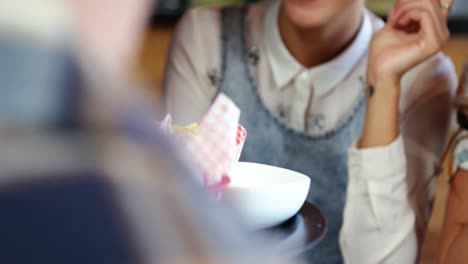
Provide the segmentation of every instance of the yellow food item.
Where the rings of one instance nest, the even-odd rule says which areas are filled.
[[[173,128],[175,133],[182,134],[196,134],[198,130],[198,125],[197,123],[193,123],[186,126],[184,126],[172,125],[172,129]]]

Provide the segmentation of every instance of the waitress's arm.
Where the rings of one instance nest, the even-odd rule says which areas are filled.
[[[422,189],[427,178],[431,175],[446,140],[450,117],[450,103],[455,91],[456,81],[453,65],[449,59],[439,54],[409,72],[402,84],[402,91],[406,102],[413,101],[406,106],[407,111],[402,111],[399,124],[397,128],[398,135],[387,145],[359,148],[358,142],[349,152],[349,179],[346,203],[344,213],[344,222],[340,237],[341,246],[346,263],[414,263],[418,252],[418,234],[423,234],[425,224],[429,202],[429,195],[421,189],[418,196],[414,195],[409,200],[409,193],[413,190],[415,185]]]

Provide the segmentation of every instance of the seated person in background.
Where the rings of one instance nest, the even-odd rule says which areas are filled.
[[[320,0],[316,1],[270,0],[240,8],[225,9],[203,8],[188,12],[177,27],[167,66],[163,95],[167,110],[173,116],[176,123],[186,124],[200,120],[219,91],[230,97],[242,109],[241,121],[250,135],[244,146],[241,160],[268,164],[288,168],[311,176],[311,187],[307,200],[319,206],[328,218],[329,226],[327,236],[315,249],[307,254],[309,263],[414,263],[418,253],[418,241],[425,230],[432,195],[431,190],[417,191],[433,173],[433,165],[440,155],[446,141],[451,104],[457,80],[452,62],[440,52],[449,37],[446,21],[451,0],[402,0],[396,2],[387,24],[366,9],[363,0]]]
[[[468,243],[468,166],[465,164],[458,168],[451,182],[451,188],[449,193],[449,197],[447,202],[446,217],[443,230],[442,242],[440,247],[439,258],[439,263],[444,264],[451,264],[466,263],[468,260],[468,253],[467,249]]]
[[[467,248],[468,244],[468,139],[463,139],[456,147],[455,156],[456,164],[453,164],[456,168],[455,174],[451,176],[449,195],[448,197],[445,221],[442,233],[442,241],[440,245],[439,256],[439,264],[446,264],[468,263],[468,252]],[[466,64],[459,88],[459,94],[466,97],[468,90],[468,64]],[[468,101],[465,97],[463,101],[464,106],[462,106],[459,115],[463,115],[465,122],[468,121]],[[466,124],[462,127],[466,130],[468,127]]]
[[[58,264],[68,263],[91,264],[116,263],[120,264],[259,263],[291,263],[291,261],[269,251],[267,242],[240,229],[233,218],[216,206],[195,182],[193,173],[179,157],[168,139],[156,131],[152,112],[137,111],[136,115],[130,115],[140,103],[137,90],[127,90],[125,78],[135,52],[135,34],[141,33],[150,1],[74,0],[65,1],[49,0],[25,1],[3,1],[0,10],[0,113],[0,212],[0,262],[23,264],[37,263]],[[71,39],[79,41],[79,51],[71,44]],[[141,137],[148,132],[152,137]],[[130,134],[126,131],[139,131]],[[80,35],[75,34],[78,27]]]

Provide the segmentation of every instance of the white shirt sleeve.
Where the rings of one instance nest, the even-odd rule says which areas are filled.
[[[401,137],[388,146],[361,150],[354,147],[349,151],[349,179],[346,206],[344,212],[344,221],[340,237],[340,241],[345,263],[373,264],[378,263],[415,263],[417,242],[414,228],[415,216],[407,197],[408,190],[406,183],[406,162],[403,141]]]
[[[387,146],[364,149],[357,149],[354,145],[349,152],[349,179],[343,225],[340,236],[340,245],[347,264],[404,263],[415,263],[418,253],[418,240],[417,231],[424,229],[427,216],[422,213],[421,207],[428,205],[428,199],[423,200],[425,204],[416,203],[422,197],[409,197],[414,186],[421,187],[434,170],[434,162],[439,157],[445,143],[449,126],[451,101],[456,87],[456,76],[453,65],[449,59],[440,54],[411,72],[411,76],[403,81],[402,92],[405,101],[401,107],[401,136]]]
[[[209,76],[209,71],[217,72],[220,67],[220,55],[215,53],[220,51],[219,9],[199,8],[188,12],[178,24],[173,40],[170,53],[168,59],[163,87],[163,99],[166,111],[173,116],[172,117],[175,124],[184,125],[195,122],[199,122],[209,108],[216,93],[216,87],[211,82]]]

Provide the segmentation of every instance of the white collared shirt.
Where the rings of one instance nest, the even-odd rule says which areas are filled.
[[[311,134],[321,134],[334,128],[347,117],[348,111],[352,108],[362,91],[357,85],[363,85],[359,81],[361,76],[352,75],[350,79],[354,79],[355,85],[350,85],[349,89],[336,89],[354,70],[356,66],[365,55],[372,37],[372,22],[368,13],[364,12],[361,28],[351,45],[341,54],[327,63],[311,68],[305,68],[292,56],[281,39],[279,27],[270,25],[277,25],[280,1],[275,1],[267,11],[263,28],[265,35],[265,42],[259,45],[264,47],[266,60],[270,66],[275,88],[283,90],[287,99],[277,102],[290,111],[285,113],[290,127],[300,131],[306,131]],[[343,107],[336,107],[336,98],[350,98],[355,100],[341,100]],[[275,100],[268,98],[275,95],[270,93],[263,93],[266,102]],[[320,118],[320,124],[312,122],[312,118]],[[360,73],[363,74],[363,68]]]
[[[417,238],[423,234],[429,214],[428,202],[433,192],[419,190],[431,175],[445,142],[450,121],[450,105],[457,83],[454,67],[449,58],[440,53],[411,70],[403,78],[400,104],[401,136],[388,146],[365,149],[351,148],[349,152],[349,181],[340,242],[346,263],[413,263],[417,255]],[[351,45],[341,54],[327,63],[308,69],[301,66],[287,50],[278,33],[277,21],[279,0],[264,2],[250,6],[246,15],[248,43],[259,59],[250,66],[257,82],[259,95],[271,112],[283,118],[291,128],[314,135],[325,133],[340,124],[348,115],[364,86],[367,62],[366,55],[372,35],[384,26],[384,22],[368,11],[364,12],[360,30]],[[185,124],[199,121],[208,109],[217,91],[216,83],[221,67],[220,10],[215,8],[192,9],[178,25],[168,62],[164,90],[164,97],[167,111],[172,114],[176,123]]]

